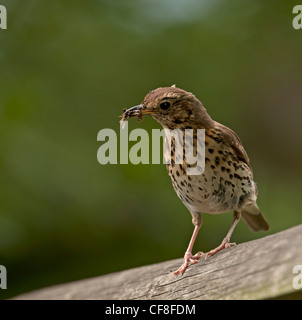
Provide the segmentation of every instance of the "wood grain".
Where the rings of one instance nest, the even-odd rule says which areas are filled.
[[[182,262],[182,258],[123,271],[43,289],[18,296],[13,299],[61,299],[65,300],[78,299],[148,299],[153,300],[180,299],[184,300],[217,299],[269,299],[281,297],[302,298],[302,289],[298,290],[293,288],[293,280],[296,275],[292,273],[295,265],[302,265],[302,224],[290,229],[252,241],[248,242],[223,250],[216,255],[206,260],[202,256],[198,263],[190,267],[183,276],[172,276],[172,271],[176,270]]]

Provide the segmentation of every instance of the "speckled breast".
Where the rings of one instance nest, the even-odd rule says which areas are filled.
[[[166,164],[167,169],[175,191],[186,207],[192,212],[217,214],[240,208],[247,196],[255,186],[252,177],[252,172],[246,163],[242,161],[238,157],[228,145],[223,144],[218,133],[212,130],[206,131],[205,138],[203,142],[204,150],[204,170],[202,174],[192,175],[187,175],[187,168],[195,166],[187,163],[185,155],[185,136],[183,131],[183,137],[177,136],[171,142],[170,149],[166,138],[165,140],[164,147],[165,158],[169,157],[169,152],[171,149],[171,159],[170,164]],[[176,151],[178,147],[183,147],[183,155],[181,163]],[[193,136],[193,149],[197,144],[196,131]],[[198,157],[197,147],[194,150]]]

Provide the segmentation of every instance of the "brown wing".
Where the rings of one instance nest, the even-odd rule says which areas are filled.
[[[245,162],[249,167],[252,173],[253,173],[251,165],[247,154],[238,135],[232,130],[229,128],[217,122],[215,122],[215,129],[219,131],[220,131],[223,141],[230,146],[231,146],[235,153],[241,161]]]

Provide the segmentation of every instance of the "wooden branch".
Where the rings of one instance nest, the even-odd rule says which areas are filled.
[[[18,296],[14,299],[145,299],[232,299],[269,299],[277,297],[302,298],[302,289],[294,289],[293,280],[298,274],[293,273],[294,265],[302,265],[302,224],[281,232],[223,250],[216,255],[206,260],[201,257],[200,261],[195,265],[191,265],[183,276],[172,276],[171,272],[176,270],[182,262],[182,259],[178,259],[101,276],[43,289]]]

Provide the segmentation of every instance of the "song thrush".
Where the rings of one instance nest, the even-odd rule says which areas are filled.
[[[175,275],[184,273],[190,263],[195,264],[202,255],[202,251],[192,256],[192,249],[198,232],[202,224],[202,213],[215,214],[221,214],[233,210],[233,222],[226,236],[218,247],[208,252],[205,257],[210,257],[222,249],[235,245],[229,242],[232,234],[241,217],[253,231],[269,230],[269,225],[256,204],[257,194],[257,187],[253,179],[253,173],[248,156],[237,134],[227,127],[213,120],[208,114],[201,102],[191,93],[174,86],[168,87],[162,87],[149,92],[141,104],[124,111],[123,120],[135,116],[140,119],[145,115],[150,115],[162,125],[164,129],[179,129],[184,133],[186,129],[194,129],[193,139],[196,143],[196,129],[205,129],[205,164],[203,173],[198,175],[188,175],[186,171],[189,166],[184,155],[182,164],[175,162],[175,143],[171,145],[171,163],[166,165],[174,188],[178,196],[191,213],[193,225],[195,226],[189,245],[184,256],[184,261],[180,268],[174,272]],[[166,153],[168,147],[164,144]]]

